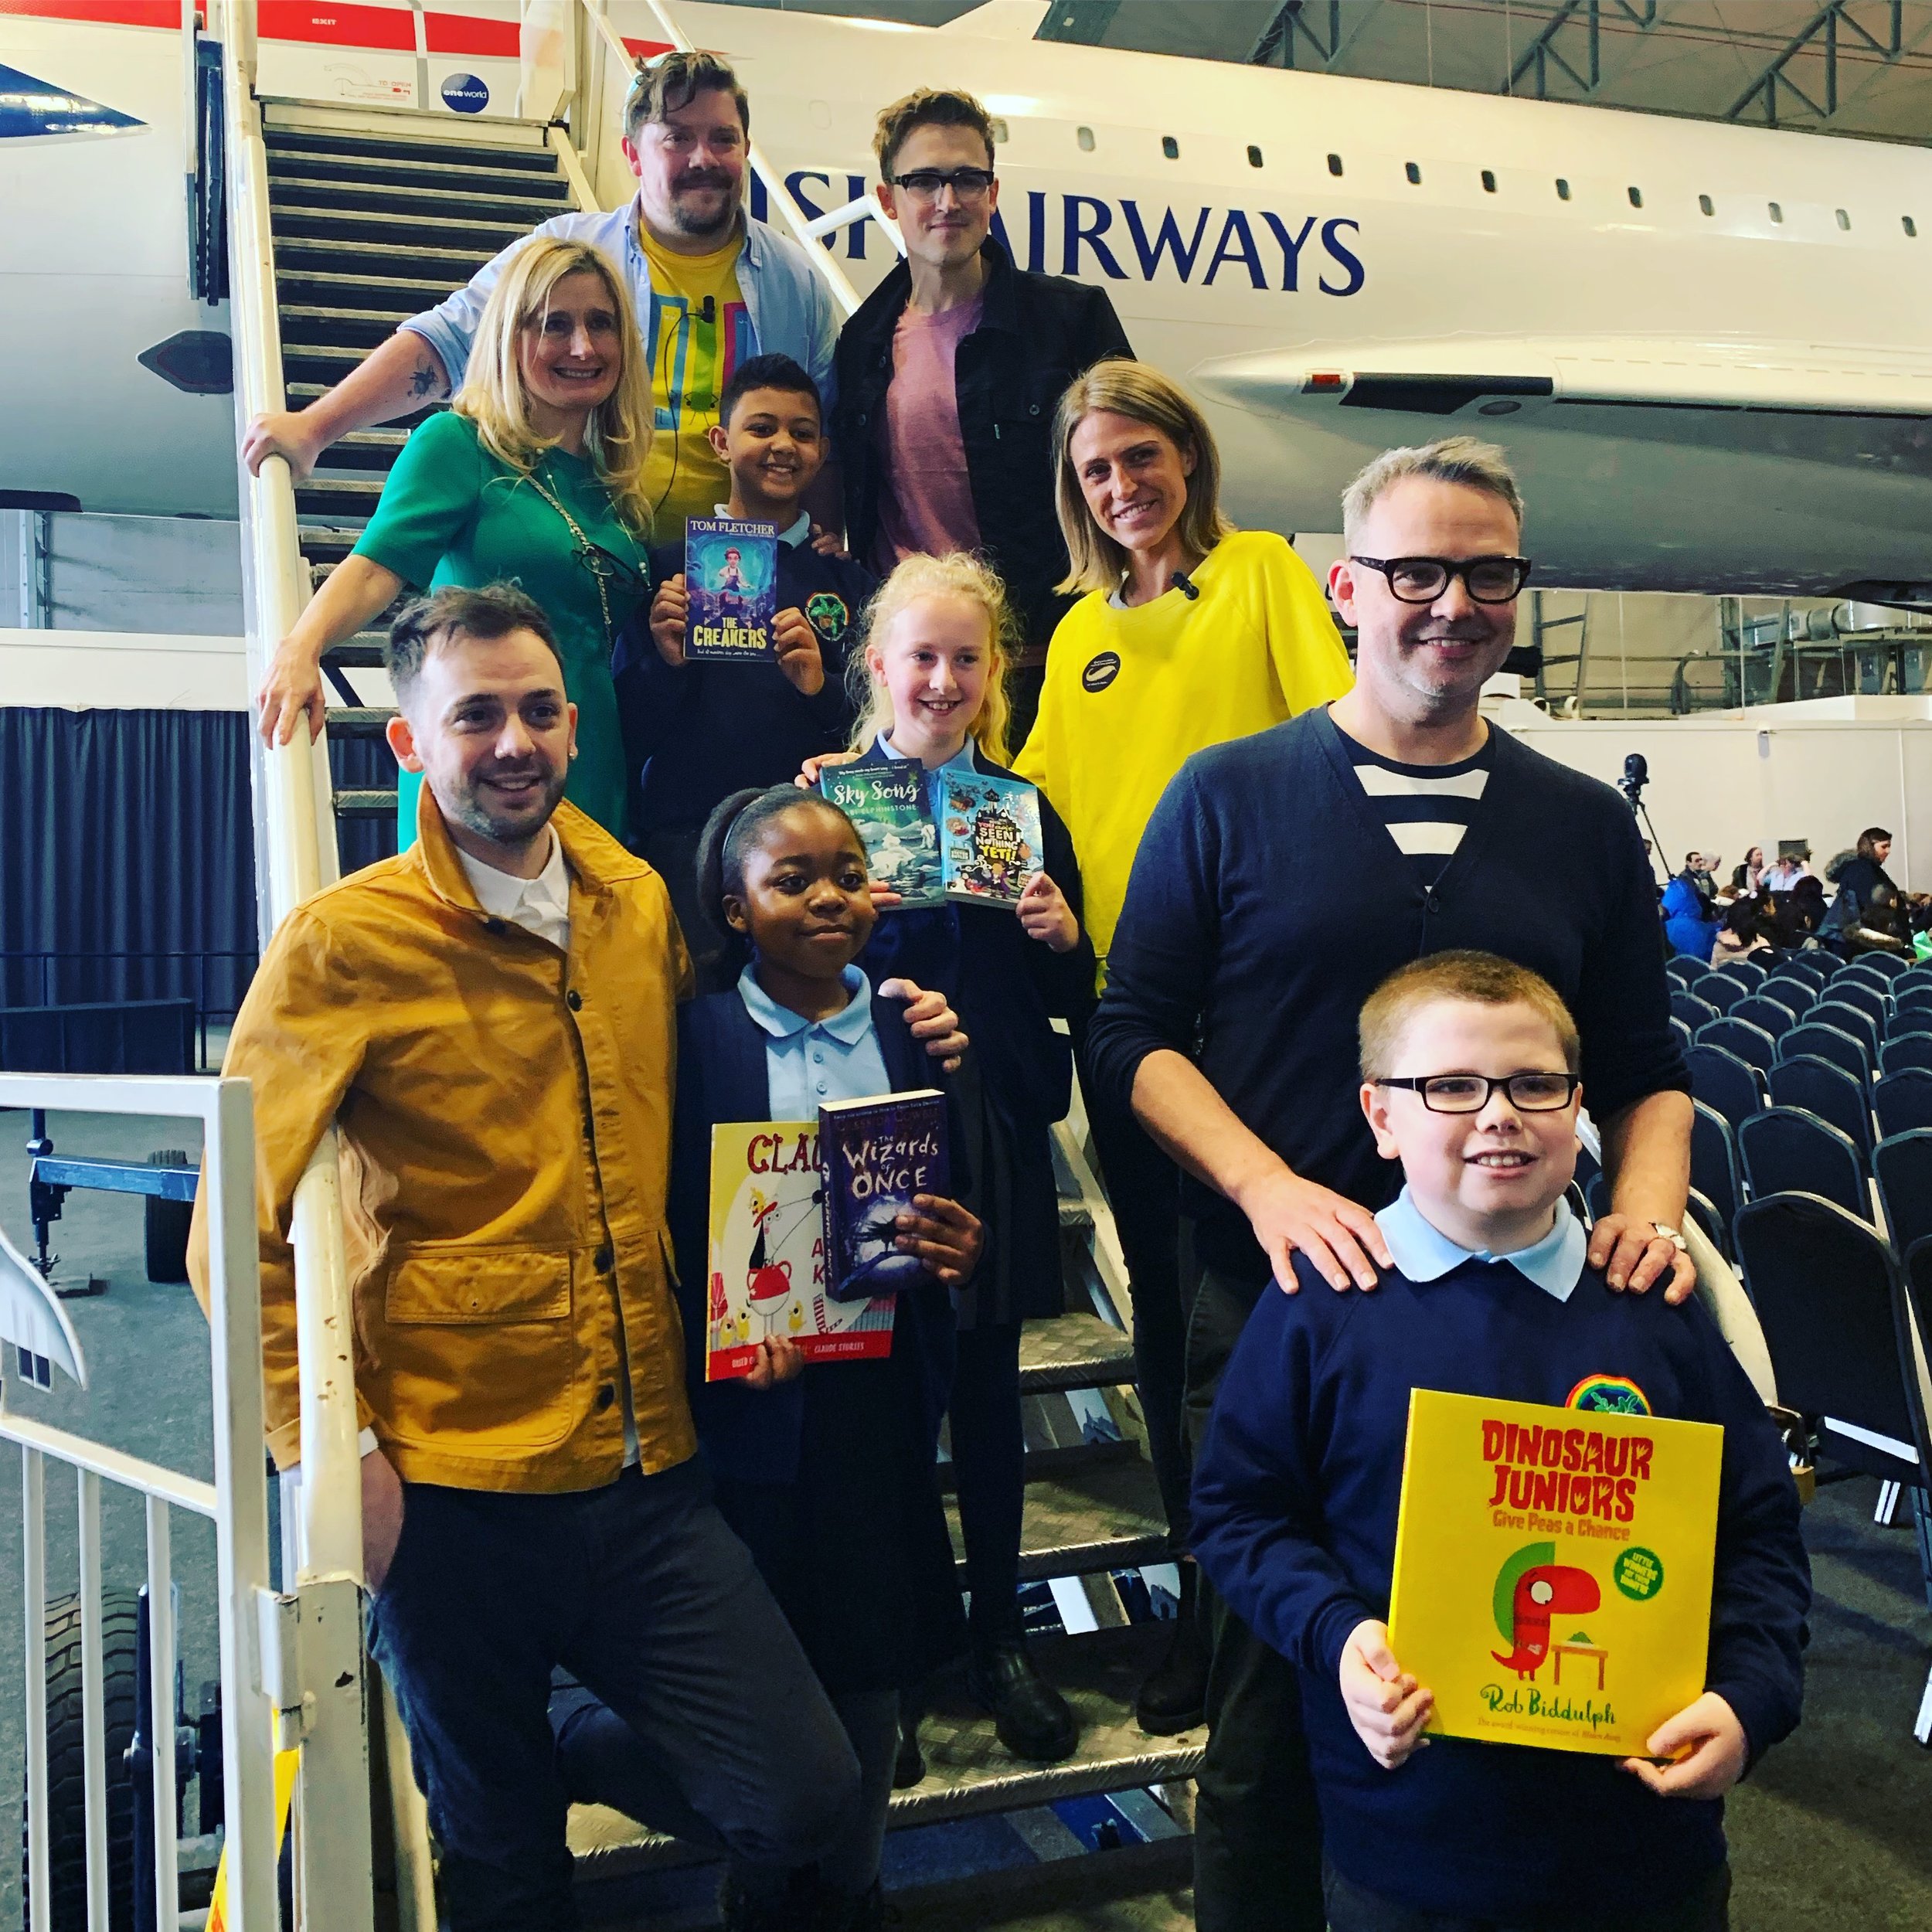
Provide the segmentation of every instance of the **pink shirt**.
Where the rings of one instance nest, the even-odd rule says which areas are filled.
[[[983,301],[978,298],[967,304],[928,315],[908,304],[898,318],[893,339],[894,370],[879,430],[883,461],[876,566],[882,575],[906,555],[975,549],[981,541],[959,424],[954,373],[958,344],[979,326]]]

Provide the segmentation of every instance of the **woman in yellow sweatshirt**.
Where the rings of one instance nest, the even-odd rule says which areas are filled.
[[[1014,770],[1040,787],[1070,828],[1086,892],[1086,919],[1102,975],[1140,837],[1165,787],[1192,752],[1275,725],[1349,689],[1352,674],[1319,584],[1279,534],[1236,531],[1219,509],[1219,457],[1206,419],[1184,390],[1148,365],[1117,359],[1097,363],[1063,393],[1055,423],[1056,504],[1072,568],[1062,590],[1085,592],[1053,633],[1038,716]],[[1131,1280],[1138,1388],[1181,1582],[1180,1620],[1169,1654],[1141,1687],[1138,1711],[1144,1729],[1165,1735],[1201,1722],[1207,1651],[1195,1618],[1196,1577],[1187,1554],[1189,1458],[1182,1437],[1183,1319],[1179,1263],[1178,1175],[1128,1111],[1097,1105],[1082,1053],[1082,1085]]]

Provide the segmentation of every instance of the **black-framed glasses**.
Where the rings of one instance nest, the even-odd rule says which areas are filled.
[[[1461,577],[1472,600],[1482,604],[1505,604],[1516,598],[1532,573],[1532,560],[1514,555],[1486,556],[1461,560],[1413,556],[1387,560],[1352,554],[1349,560],[1383,574],[1396,600],[1411,604],[1430,604],[1444,594],[1452,578]]]
[[[923,201],[935,201],[944,189],[951,187],[958,202],[977,202],[989,193],[995,178],[992,170],[964,166],[949,171],[925,169],[916,170],[893,177],[893,184]]]
[[[1567,1107],[1580,1084],[1580,1077],[1566,1073],[1526,1071],[1498,1077],[1463,1073],[1428,1077],[1393,1077],[1375,1080],[1372,1084],[1417,1092],[1427,1110],[1444,1114],[1477,1114],[1483,1111],[1498,1088],[1505,1091],[1512,1107],[1522,1112],[1554,1111]]]
[[[645,577],[635,566],[599,545],[587,540],[573,547],[576,561],[593,576],[606,583],[614,583],[620,589],[641,594],[647,584]]]

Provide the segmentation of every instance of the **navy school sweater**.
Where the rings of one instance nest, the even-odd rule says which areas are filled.
[[[854,720],[845,682],[847,651],[862,608],[877,585],[870,573],[850,560],[819,556],[808,542],[790,544],[780,541],[776,610],[800,609],[818,634],[827,682],[813,698],[801,695],[774,662],[737,665],[705,662],[674,669],[664,663],[648,631],[648,603],[641,604],[617,638],[612,660],[628,769],[641,788],[641,802],[633,820],[640,834],[699,828],[716,804],[737,789],[785,784],[796,776],[805,758],[845,747]],[[651,572],[654,586],[685,569],[682,545],[654,550]]]
[[[1400,1175],[1378,1157],[1359,1107],[1356,1021],[1367,995],[1395,968],[1425,954],[1466,947],[1495,952],[1539,972],[1566,1000],[1581,1030],[1585,1100],[1599,1123],[1655,1091],[1689,1089],[1688,1073],[1671,1027],[1653,879],[1630,809],[1611,787],[1545,758],[1494,726],[1494,767],[1468,832],[1433,887],[1424,886],[1367,798],[1326,708],[1318,707],[1271,730],[1195,754],[1168,786],[1141,839],[1088,1047],[1100,1087],[1125,1106],[1141,1060],[1161,1048],[1189,1054],[1243,1122],[1302,1176],[1377,1210],[1394,1196]],[[1184,1206],[1196,1222],[1196,1253],[1206,1264],[1253,1285],[1266,1278],[1267,1266],[1239,1209],[1203,1183],[1184,1178]]]
[[[1810,1581],[1797,1496],[1780,1438],[1744,1373],[1701,1308],[1610,1291],[1599,1271],[1587,1270],[1567,1302],[1559,1302],[1504,1263],[1474,1260],[1422,1286],[1390,1270],[1373,1293],[1335,1293],[1297,1256],[1299,1294],[1264,1293],[1230,1360],[1195,1473],[1193,1546],[1203,1570],[1236,1613],[1298,1668],[1328,1854],[1349,1880],[1421,1911],[1512,1923],[1598,1896],[1617,1872],[1641,1872],[1647,1896],[1659,1900],[1707,1875],[1724,1857],[1722,1802],[1657,1798],[1611,1757],[1438,1737],[1393,1772],[1376,1765],[1352,1727],[1338,1689],[1337,1671],[1346,1637],[1363,1619],[1388,1617],[1410,1390],[1416,1387],[1558,1405],[1587,1377],[1626,1376],[1641,1389],[1653,1413],[1723,1427],[1717,1546],[1706,1685],[1728,1701],[1744,1727],[1752,1760],[1793,1730],[1799,1719]]]

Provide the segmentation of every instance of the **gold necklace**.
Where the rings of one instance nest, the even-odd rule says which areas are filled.
[[[607,553],[589,539],[565,504],[546,486],[534,469],[528,478],[541,497],[561,516],[577,543],[577,559],[591,573],[597,590],[607,648],[614,647],[614,632],[605,580],[607,573],[604,566]]]

